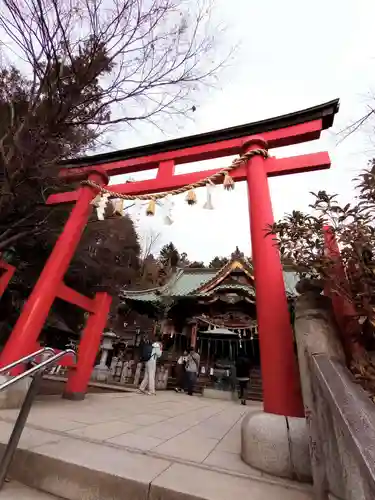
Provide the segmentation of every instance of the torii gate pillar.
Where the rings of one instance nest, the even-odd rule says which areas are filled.
[[[275,245],[272,235],[266,236],[266,228],[274,222],[272,206],[264,156],[258,155],[249,160],[246,167],[247,177],[250,227],[256,292],[256,304],[260,349],[264,403],[264,412],[292,416],[304,416],[304,411],[301,396],[299,373],[293,345],[293,335],[284,284],[283,271],[278,250]],[[246,152],[257,148],[267,149],[267,142],[261,137],[255,137],[243,147]]]

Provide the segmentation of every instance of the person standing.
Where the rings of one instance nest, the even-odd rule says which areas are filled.
[[[244,350],[241,348],[239,351],[238,356],[236,362],[236,377],[238,381],[239,385],[239,397],[241,401],[241,405],[246,405],[247,389],[248,384],[250,379],[250,372],[251,366],[250,361]]]
[[[192,396],[196,382],[199,371],[200,359],[200,355],[196,352],[194,347],[191,347],[188,354],[186,364],[186,379],[187,385],[188,395]]]
[[[187,351],[184,351],[182,356],[180,356],[177,362],[177,381],[175,391],[178,392],[184,392],[184,391],[186,387],[186,366],[187,358],[188,354]]]
[[[143,394],[156,395],[155,386],[155,380],[157,358],[158,359],[162,356],[162,345],[160,341],[160,337],[156,335],[155,340],[152,344],[145,344],[142,359],[145,363],[145,372],[143,380],[139,388],[139,392]]]

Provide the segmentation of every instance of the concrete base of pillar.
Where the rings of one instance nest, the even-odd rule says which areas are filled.
[[[105,365],[96,365],[94,369],[91,376],[91,379],[95,381],[102,382],[107,382],[109,378],[110,374],[110,372],[109,368]]]
[[[86,393],[80,393],[82,392],[77,393],[63,392],[62,397],[64,399],[74,401],[82,401],[85,399]]]
[[[297,480],[303,482],[311,482],[311,469],[307,426],[304,418],[287,417],[263,412],[250,412],[243,418],[241,433],[241,453],[243,461],[249,465],[271,475]]]
[[[30,386],[32,379],[31,377],[26,377],[3,391],[0,392],[0,409],[14,409],[21,408],[23,402],[27,392]],[[12,376],[0,375],[0,385],[13,377]]]

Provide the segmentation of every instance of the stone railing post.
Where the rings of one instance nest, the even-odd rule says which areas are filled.
[[[313,388],[313,384],[310,361],[314,355],[323,354],[332,359],[336,360],[345,365],[345,355],[339,337],[337,326],[332,311],[331,299],[321,294],[323,287],[317,282],[302,280],[297,286],[297,290],[301,295],[296,299],[295,312],[295,332],[302,391],[306,417],[309,430],[309,445],[313,480],[316,500],[328,500],[328,490],[340,497],[340,485],[336,485],[339,491],[334,492],[327,481],[331,471],[327,470],[329,466],[325,456],[333,451],[325,449],[324,438],[322,434],[322,427],[327,428],[327,423],[323,421],[326,416],[316,410],[316,395]]]

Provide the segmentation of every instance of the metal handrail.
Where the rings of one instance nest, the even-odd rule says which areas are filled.
[[[32,375],[32,380],[24,400],[10,437],[0,464],[0,490],[2,489],[11,463],[17,448],[31,408],[34,399],[38,391],[41,378],[45,369],[66,355],[74,355],[76,358],[76,352],[71,349],[67,349],[58,353],[39,363],[30,369],[14,377],[0,385],[0,392],[27,377]],[[39,354],[50,351],[55,352],[52,348],[45,348],[32,355],[22,358],[16,362],[3,368],[3,372],[7,371],[17,365],[34,358]]]
[[[75,351],[71,349],[66,350],[58,353],[41,362],[28,370],[12,378],[0,385],[0,392],[8,387],[29,376],[31,376],[50,365],[54,363],[54,362],[68,354],[76,355]]]
[[[0,369],[0,374],[1,374],[5,373],[21,364],[25,363],[36,358],[38,356],[47,352],[51,352],[51,353],[55,354],[55,350],[53,348],[49,347],[44,347],[34,352],[19,359],[1,368]]]

